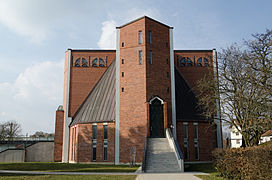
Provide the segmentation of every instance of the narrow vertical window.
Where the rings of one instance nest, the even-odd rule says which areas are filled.
[[[124,47],[124,42],[122,42],[121,46]]]
[[[95,124],[93,125],[92,126],[92,160],[95,161],[96,161],[96,153],[97,139],[97,125]]]
[[[122,89],[122,92],[124,92],[124,88],[122,87],[121,91]]]
[[[124,72],[122,72],[122,77],[124,77]]]
[[[194,139],[197,140],[198,138],[198,123],[194,123]]]
[[[142,31],[138,31],[138,43],[141,44],[143,43],[142,36]]]
[[[108,139],[108,125],[103,125],[103,139],[106,140]]]
[[[168,57],[166,60],[166,64],[170,63],[169,62]]]
[[[184,138],[184,159],[187,160],[189,159],[189,155],[188,142],[188,123],[186,122],[183,123]]]
[[[185,138],[188,139],[188,123],[183,123],[183,128],[184,126],[183,130],[184,128],[184,140]]]
[[[148,43],[151,44],[151,31],[148,31]]]
[[[124,59],[122,59],[122,64],[124,64]]]
[[[198,142],[194,142],[195,150],[195,160],[199,160],[199,151]]]
[[[194,140],[195,154],[195,159],[198,160],[199,160],[199,153],[198,138],[198,123],[193,123],[194,127]]]
[[[151,63],[152,65],[152,51],[149,51],[148,60],[150,65]]]
[[[103,125],[103,160],[106,161],[107,161],[107,154],[108,140],[108,125]]]
[[[167,78],[169,78],[169,72],[167,72]]]
[[[142,64],[142,50],[140,50],[139,53],[139,64]]]

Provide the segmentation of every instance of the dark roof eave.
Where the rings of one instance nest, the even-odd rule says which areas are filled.
[[[67,49],[67,50],[71,50],[73,52],[116,52],[116,50],[114,49],[69,49],[71,48]]]

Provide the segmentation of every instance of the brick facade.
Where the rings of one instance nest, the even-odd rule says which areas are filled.
[[[54,149],[54,161],[56,162],[60,162],[62,159],[62,152],[63,138],[63,134],[64,118],[64,111],[62,110],[58,110],[56,111],[55,128],[55,132]]]
[[[143,155],[145,139],[150,136],[150,100],[155,97],[159,97],[163,102],[163,120],[164,130],[171,127],[172,123],[171,75],[170,68],[170,48],[169,29],[172,28],[147,17],[144,17],[118,28],[120,31],[120,90],[119,99],[120,103],[119,112],[119,159],[120,163],[129,163],[131,160],[131,150],[136,147],[136,162],[141,163]],[[65,109],[66,99],[69,99],[68,117],[75,117],[78,110],[88,95],[94,88],[99,80],[116,57],[116,50],[70,50],[70,57],[67,50],[65,57],[64,99],[63,104]],[[103,122],[95,122],[77,124],[69,127],[69,162],[93,162],[93,146],[92,127],[95,123],[97,126],[96,153],[96,158],[95,162],[105,162],[114,163],[115,159],[115,120],[104,121],[108,126],[108,137],[107,162],[103,158]],[[186,161],[211,161],[211,151],[217,147],[217,138],[215,126],[206,121],[198,119],[178,119],[177,123],[177,139],[181,149],[184,154],[184,133],[183,124],[188,122],[188,158]],[[206,74],[213,71],[213,50],[174,50],[174,63],[175,67],[196,94],[198,93],[196,82]],[[56,113],[55,161],[61,161],[61,135],[63,131],[64,111]],[[198,131],[198,138],[194,139],[194,123],[197,123]],[[104,59],[104,66],[99,68],[99,59]],[[69,91],[67,89],[67,78],[70,71]],[[196,141],[199,152],[198,157],[200,158],[196,159]],[[141,31],[142,38],[142,42],[139,44],[139,31]],[[139,50],[142,54],[142,63],[139,62]],[[96,58],[98,67],[93,67],[93,62]],[[152,53],[152,62],[149,61],[150,55]],[[183,65],[182,58],[187,58]],[[201,64],[196,60],[202,58]],[[187,64],[188,57],[191,63]],[[69,62],[71,65],[68,72]],[[151,33],[151,43],[149,37]]]

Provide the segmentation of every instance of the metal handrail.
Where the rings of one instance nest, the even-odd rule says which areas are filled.
[[[145,139],[144,150],[143,155],[142,168],[142,172],[145,172],[146,168],[146,163],[147,149],[147,135]]]
[[[181,171],[184,172],[184,162],[182,153],[178,143],[177,140],[174,139],[171,132],[169,128],[167,128],[166,131],[167,135],[168,133],[169,138],[167,137],[170,144],[172,143],[170,142],[172,142],[176,157],[177,157],[177,160]]]

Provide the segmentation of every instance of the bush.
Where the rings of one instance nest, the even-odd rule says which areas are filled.
[[[260,146],[243,148],[231,149],[216,149],[213,153],[214,161],[214,165],[217,171],[224,177],[228,179],[272,179],[272,144],[265,146]]]

